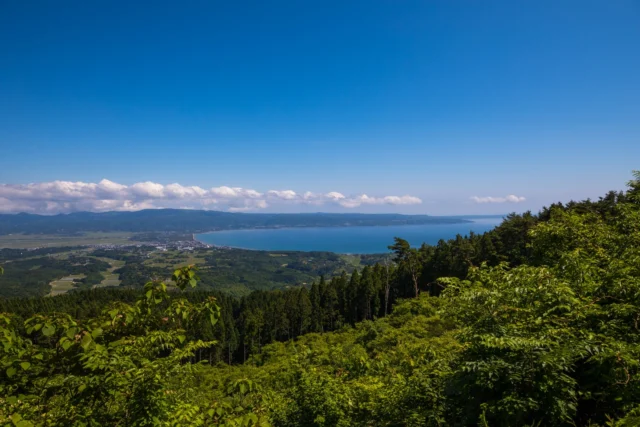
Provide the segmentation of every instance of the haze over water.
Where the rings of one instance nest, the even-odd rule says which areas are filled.
[[[392,245],[394,237],[400,237],[408,241],[414,246],[419,246],[424,242],[434,245],[441,239],[453,239],[457,234],[468,235],[470,231],[477,233],[483,233],[492,229],[503,220],[498,217],[484,217],[482,218],[473,218],[471,223],[382,226],[334,227],[285,228],[271,229],[228,230],[196,235],[197,239],[205,243],[220,246],[258,250],[283,251],[326,251],[340,253],[357,253],[364,254],[389,252],[387,246]]]

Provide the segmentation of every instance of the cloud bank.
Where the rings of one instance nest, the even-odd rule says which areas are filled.
[[[198,186],[183,186],[177,183],[165,185],[148,181],[136,183],[128,186],[105,179],[97,183],[61,181],[15,185],[9,184],[0,184],[0,212],[9,213],[24,212],[46,214],[66,213],[80,211],[102,212],[107,211],[130,211],[157,208],[180,208],[222,210],[233,212],[253,211],[284,204],[335,205],[347,208],[355,208],[365,205],[413,205],[422,203],[422,199],[412,196],[394,196],[374,197],[364,194],[352,196],[347,196],[339,192],[317,193],[310,192],[298,193],[292,190],[272,190],[261,192],[251,189],[224,186],[205,189]]]
[[[475,196],[471,197],[471,200],[478,204],[493,203],[517,203],[524,202],[527,198],[513,195],[509,195],[504,197],[493,197],[489,196],[485,197],[481,197]]]

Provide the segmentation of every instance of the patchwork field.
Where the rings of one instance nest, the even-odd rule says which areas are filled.
[[[0,248],[11,248],[16,249],[25,248],[33,248],[86,245],[103,244],[130,244],[138,242],[130,240],[134,233],[118,232],[91,232],[76,236],[47,235],[41,234],[37,235],[21,234],[0,235]]]
[[[40,235],[39,246],[37,250],[7,249],[0,250],[1,263],[6,273],[0,277],[0,296],[28,296],[61,295],[73,289],[78,290],[107,287],[140,287],[150,280],[163,280],[171,287],[170,277],[175,268],[190,265],[197,265],[201,289],[218,289],[235,296],[247,295],[253,290],[285,289],[302,285],[308,285],[322,275],[327,279],[344,271],[348,273],[379,258],[371,255],[341,255],[329,253],[281,252],[270,252],[233,249],[199,248],[193,250],[180,248],[165,250],[165,246],[146,245],[109,248],[97,248],[86,246],[41,247],[45,243]],[[104,242],[127,238],[127,233],[94,233],[83,238]],[[29,245],[26,236],[4,236],[5,243],[12,237],[13,244]],[[70,244],[82,242],[78,236],[65,241]],[[57,244],[65,240],[57,236],[55,240]]]
[[[78,275],[72,275],[64,277],[58,280],[54,281],[50,283],[51,289],[49,296],[54,296],[66,293],[67,292],[75,287],[74,280],[78,279],[82,279],[86,276],[83,273]]]
[[[169,251],[156,251],[151,253],[149,259],[144,262],[144,264],[150,267],[173,268],[177,268],[189,265],[197,265],[201,266],[206,264],[206,260],[202,257],[199,257],[190,251],[178,251],[173,250]]]
[[[108,262],[111,266],[107,271],[102,273],[105,278],[101,283],[94,287],[102,287],[119,286],[121,283],[121,281],[118,274],[113,271],[125,265],[125,262],[120,260],[114,260],[109,258],[105,258],[99,257],[98,259]]]
[[[110,268],[100,273],[106,278],[100,283],[92,287],[102,287],[119,286],[121,282],[118,274],[113,272],[117,269],[125,265],[125,261],[116,260],[103,257],[92,257],[110,264]],[[63,294],[75,288],[74,280],[80,280],[87,276],[83,274],[78,274],[76,275],[70,275],[54,281],[50,282],[51,290],[48,296],[54,296]],[[66,252],[50,255],[53,257],[60,259],[65,259],[72,255],[86,254],[91,251],[90,249],[88,250],[83,250]]]

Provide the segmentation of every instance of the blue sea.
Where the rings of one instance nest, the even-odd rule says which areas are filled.
[[[332,227],[289,228],[269,229],[228,230],[196,235],[197,240],[212,245],[257,250],[282,251],[326,251],[340,253],[360,254],[383,253],[388,252],[387,246],[393,244],[394,237],[400,237],[408,241],[414,246],[418,246],[425,242],[429,244],[435,244],[441,239],[453,239],[457,234],[468,235],[470,231],[477,233],[482,233],[492,229],[503,220],[499,217],[474,217],[471,223],[382,226]]]

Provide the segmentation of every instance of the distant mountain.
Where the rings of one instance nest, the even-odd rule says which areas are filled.
[[[372,226],[422,224],[449,224],[471,222],[462,218],[421,215],[338,213],[301,213],[293,214],[271,213],[234,213],[215,211],[169,209],[155,209],[130,212],[110,212],[100,213],[82,212],[49,216],[22,213],[18,214],[0,214],[0,235],[16,233],[39,234],[69,234],[100,231],[143,232],[155,231],[195,233],[228,229],[299,227]]]

